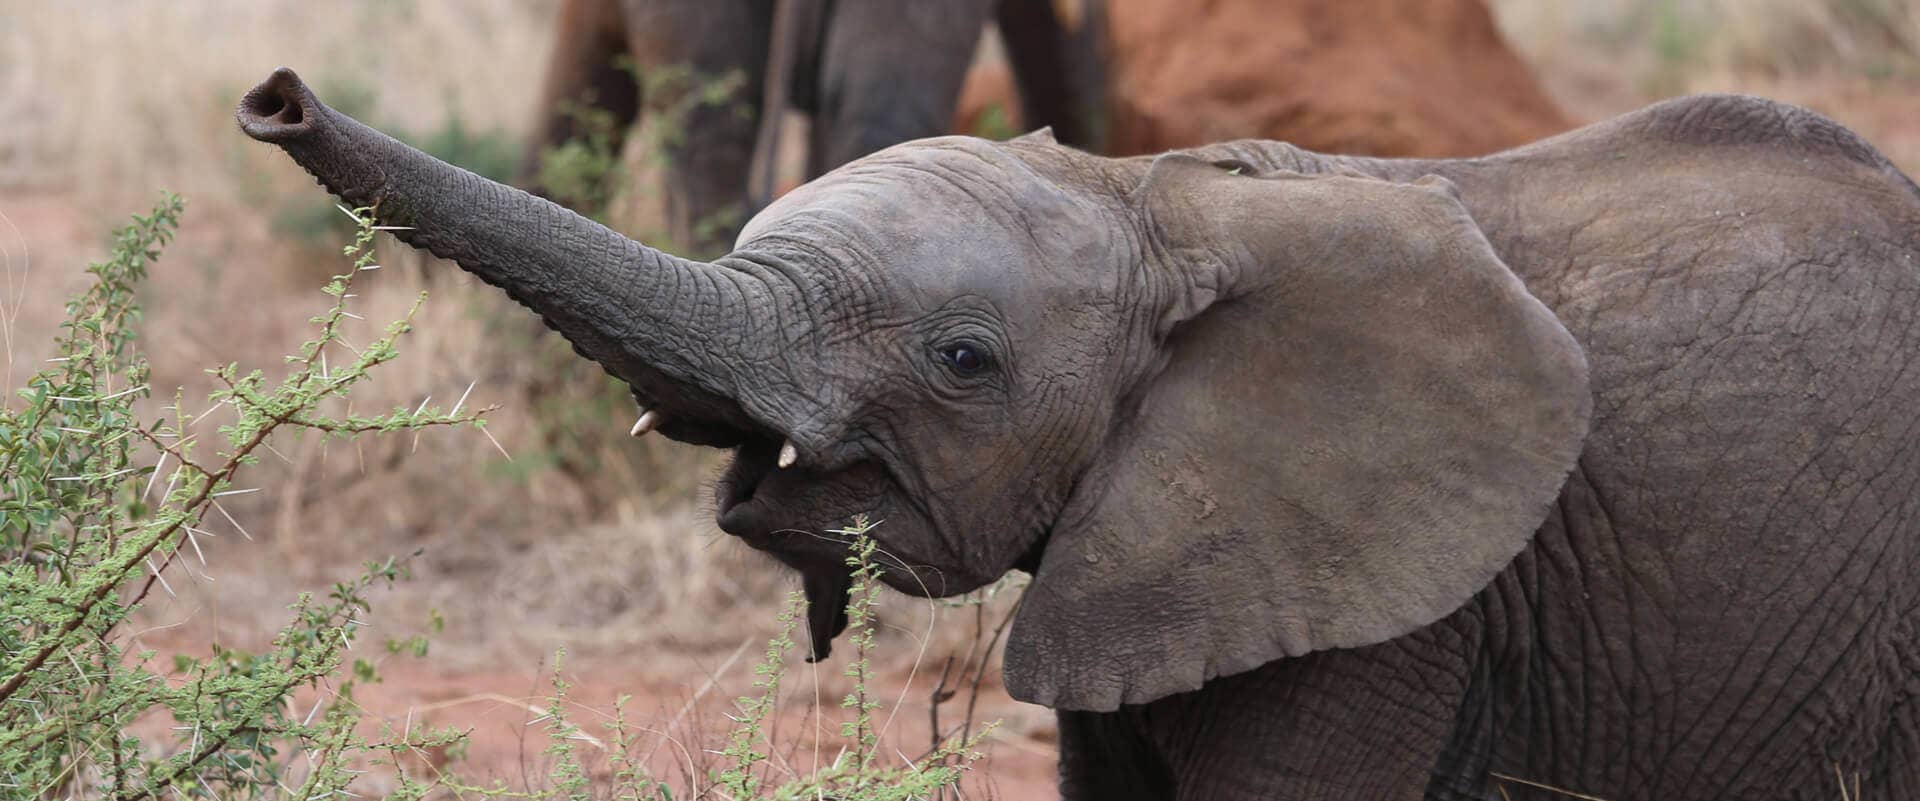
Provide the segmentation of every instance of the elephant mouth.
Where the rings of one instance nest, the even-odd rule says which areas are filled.
[[[751,433],[735,450],[735,457],[715,486],[716,522],[722,530],[804,574],[845,573],[852,542],[840,529],[862,513],[874,515],[881,528],[896,534],[921,527],[923,523],[914,513],[887,514],[900,509],[886,502],[887,472],[873,461],[860,461],[827,472],[802,464],[781,468],[777,460],[783,440]],[[910,593],[937,598],[951,593],[950,587],[967,579],[939,566],[902,543],[902,537],[885,537],[874,557],[884,582]]]
[[[914,546],[916,534],[932,526],[924,514],[886,501],[898,484],[878,461],[862,460],[827,470],[801,463],[780,467],[780,453],[786,440],[759,431],[744,432],[733,459],[715,486],[716,521],[722,530],[799,573],[808,603],[808,628],[812,662],[828,656],[833,639],[848,625],[845,609],[852,578],[848,560],[853,541],[839,529],[859,514],[872,514],[885,535],[872,557],[881,582],[905,594],[929,598],[946,597],[990,583],[999,575],[980,575],[955,560],[929,561]]]
[[[839,507],[830,500],[848,496],[847,487],[864,483],[864,463],[826,472],[806,464],[779,466],[780,452],[786,440],[758,432],[746,432],[735,450],[734,457],[715,486],[716,522],[722,530],[804,572],[828,568],[842,571],[849,548],[845,538],[825,530],[846,523],[827,509],[815,506]],[[853,503],[861,511],[874,511]]]
[[[746,434],[738,446],[734,458],[715,487],[717,522],[723,530],[756,549],[767,553],[800,573],[807,604],[808,662],[817,662],[830,656],[833,641],[848,625],[847,606],[852,580],[850,568],[845,564],[846,546],[791,525],[789,515],[767,491],[769,479],[781,471],[794,471],[802,468],[779,467],[779,454],[783,441],[759,434]]]
[[[822,495],[835,496],[838,488],[852,478],[845,469],[828,473],[805,464],[779,466],[780,452],[786,440],[760,432],[744,432],[733,458],[714,488],[716,522],[723,531],[799,570],[808,572],[825,568],[843,570],[848,547],[842,538],[823,532],[832,526],[833,515],[815,507]]]
[[[737,447],[734,458],[717,484],[715,493],[719,524],[726,532],[752,542],[764,539],[772,534],[768,518],[773,511],[763,498],[757,498],[763,482],[776,471],[780,441],[763,435],[745,434]]]

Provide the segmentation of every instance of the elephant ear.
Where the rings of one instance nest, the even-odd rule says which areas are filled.
[[[1243,165],[1209,163],[1173,153],[1157,160],[1133,196],[1153,257],[1145,271],[1167,286],[1156,308],[1164,370],[1145,379],[1053,531],[1018,614],[1005,657],[1006,684],[1016,698],[1064,709],[1105,711],[1199,688],[1206,680],[1314,651],[1376,644],[1433,623],[1466,603],[1521,550],[1542,521],[1582,448],[1590,409],[1584,354],[1569,333],[1500,260],[1444,178],[1404,184],[1344,176],[1251,176]]]
[[[1013,137],[1007,141],[1011,143],[1021,143],[1043,145],[1058,145],[1057,139],[1050,124]]]

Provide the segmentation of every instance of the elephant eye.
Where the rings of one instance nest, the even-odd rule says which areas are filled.
[[[981,346],[968,342],[960,342],[943,346],[938,349],[938,354],[942,362],[955,373],[962,376],[974,376],[986,370],[990,363],[988,352]]]

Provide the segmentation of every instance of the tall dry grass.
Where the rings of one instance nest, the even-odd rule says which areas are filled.
[[[321,88],[355,85],[377,89],[374,108],[380,118],[418,129],[430,128],[456,109],[477,125],[518,134],[529,122],[555,3],[492,0],[379,3],[231,2],[136,0],[107,3],[46,3],[33,0],[0,0],[0,16],[9,22],[0,37],[0,120],[0,184],[76,191],[89,205],[143,198],[149,187],[166,186],[201,199],[245,202],[274,187],[247,184],[286,178],[285,170],[259,176],[269,158],[234,131],[231,111],[239,94],[276,66],[293,66]]]
[[[1634,60],[1607,65],[1619,73],[1671,70],[1675,79],[1686,81],[1714,72],[1774,76],[1819,74],[1852,79],[1920,78],[1920,3],[1913,0],[1490,0],[1502,24],[1520,48],[1538,57],[1574,48],[1601,48]]]

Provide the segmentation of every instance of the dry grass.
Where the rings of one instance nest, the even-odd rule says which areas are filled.
[[[244,203],[257,198],[288,171],[260,172],[281,161],[235,133],[231,112],[239,94],[278,65],[293,66],[320,87],[377,87],[377,116],[417,129],[430,126],[455,107],[478,126],[518,132],[528,124],[555,4],[493,0],[339,4],[270,0],[259,2],[177,2],[134,0],[104,4],[51,4],[25,0],[0,0],[0,15],[10,22],[0,38],[0,118],[11,122],[0,134],[0,183],[74,190],[86,204],[120,203],[162,185],[193,197]]]
[[[1650,71],[1668,70],[1682,83],[1713,71],[1753,76],[1826,75],[1874,80],[1920,77],[1920,3],[1911,0],[1554,0],[1490,0],[1500,20],[1517,45],[1537,57],[1572,47],[1600,49],[1629,60],[1597,64],[1623,76],[1645,79]]]

